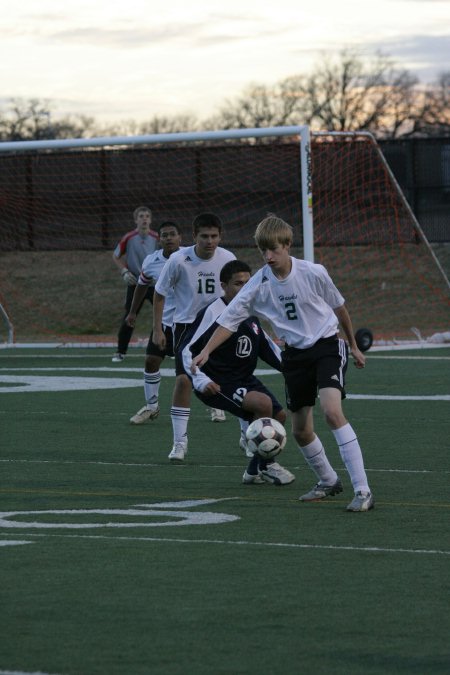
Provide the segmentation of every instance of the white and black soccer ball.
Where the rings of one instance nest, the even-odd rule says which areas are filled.
[[[271,459],[279,454],[286,444],[287,437],[285,429],[281,423],[274,419],[270,418],[260,418],[253,421],[247,429],[246,434],[248,447],[253,453],[257,453],[265,459]]]

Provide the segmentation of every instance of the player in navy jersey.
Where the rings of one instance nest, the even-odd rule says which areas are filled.
[[[145,206],[141,206],[135,209],[133,216],[136,228],[124,235],[113,251],[113,261],[120,271],[122,278],[127,285],[125,301],[125,312],[119,329],[117,351],[112,358],[112,362],[121,362],[125,358],[132,335],[134,327],[127,323],[126,318],[130,310],[135,288],[142,264],[146,256],[154,252],[158,247],[158,234],[150,228],[152,217],[151,210]],[[154,286],[148,286],[146,294],[138,308],[136,314],[139,313],[145,299],[152,301]]]
[[[232,260],[223,267],[220,273],[220,280],[224,295],[199,312],[193,326],[194,332],[182,353],[185,370],[191,375],[196,396],[207,406],[213,405],[228,411],[245,422],[241,427],[242,435],[240,444],[242,449],[246,449],[245,429],[249,422],[261,417],[275,418],[284,425],[286,414],[281,405],[270,391],[254,374],[259,358],[277,370],[281,369],[280,349],[265,333],[257,317],[251,316],[242,322],[231,338],[221,345],[212,355],[201,371],[198,368],[195,374],[191,373],[192,356],[198,354],[214,332],[217,326],[217,320],[228,304],[240,291],[250,278],[251,272],[249,267],[244,261]],[[248,451],[252,458],[243,476],[243,483],[261,483],[265,481],[279,485],[291,483],[296,477],[276,462],[264,460]]]
[[[347,511],[366,512],[374,507],[374,500],[368,484],[362,453],[356,433],[343,414],[342,401],[345,396],[345,378],[348,350],[347,344],[337,335],[340,322],[349,344],[356,368],[364,368],[365,357],[357,346],[350,317],[343,298],[323,266],[291,257],[290,250],[293,238],[292,228],[280,218],[271,214],[256,227],[255,240],[266,264],[252,278],[218,318],[218,327],[200,354],[193,359],[192,372],[206,364],[210,354],[231,336],[249,315],[256,314],[269,321],[277,337],[284,342],[282,369],[286,387],[287,406],[291,410],[293,434],[306,461],[319,480],[311,490],[300,497],[300,501],[317,501],[340,493],[343,489],[342,483],[327,457],[323,445],[314,430],[313,409],[318,394],[322,411],[338,445],[341,457],[349,474],[355,495],[347,507]]]
[[[222,295],[219,276],[221,269],[226,262],[235,258],[234,254],[219,246],[222,230],[221,218],[211,213],[202,213],[195,217],[193,224],[194,245],[172,255],[162,270],[155,287],[153,310],[153,342],[163,351],[167,342],[162,323],[163,310],[168,294],[173,292],[175,307],[173,319],[173,339],[175,359],[176,378],[172,401],[171,416],[173,431],[173,446],[169,456],[170,461],[183,462],[188,448],[187,428],[190,412],[190,403],[192,387],[190,380],[184,370],[181,354],[181,350],[185,343],[191,326],[198,312],[213,300]]]
[[[131,424],[141,424],[156,419],[159,413],[159,391],[161,379],[160,366],[166,356],[173,356],[172,324],[175,308],[174,291],[168,293],[164,306],[162,321],[166,342],[165,348],[162,350],[153,342],[151,334],[147,344],[144,371],[144,392],[146,403],[137,413],[130,418]],[[130,310],[126,320],[130,326],[134,326],[139,308],[146,297],[147,289],[156,282],[165,264],[170,256],[180,250],[181,234],[179,226],[171,221],[165,221],[158,228],[159,238],[162,248],[149,255],[144,259],[138,281],[134,291],[133,299]]]

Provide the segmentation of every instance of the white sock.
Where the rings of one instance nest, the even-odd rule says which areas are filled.
[[[158,403],[160,383],[161,381],[161,375],[160,371],[149,373],[144,370],[144,391],[146,403],[149,408],[155,408]]]
[[[171,417],[173,429],[173,435],[174,443],[187,441],[187,429],[189,418],[190,412],[190,408],[171,407]]]
[[[349,474],[355,493],[359,491],[366,492],[370,492],[366,475],[364,465],[361,449],[355,433],[351,425],[348,423],[342,427],[333,431],[337,443],[339,448],[342,459]]]
[[[239,423],[242,435],[245,435],[247,429],[250,423],[248,421],[241,418],[238,418]]]
[[[334,485],[338,478],[337,474],[329,462],[326,456],[324,448],[316,434],[314,440],[309,444],[305,446],[298,446],[304,458],[310,467],[314,472],[322,485]]]

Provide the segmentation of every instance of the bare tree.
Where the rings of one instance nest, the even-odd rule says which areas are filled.
[[[436,82],[420,89],[419,94],[421,98],[421,105],[420,114],[416,116],[411,131],[411,135],[430,136],[446,136],[450,135],[450,71],[446,71],[441,74]]]
[[[226,101],[219,111],[217,115],[206,121],[207,128],[259,128],[263,127],[293,125],[301,123],[300,119],[303,106],[301,99],[293,89],[293,80],[284,80],[270,87],[265,85],[250,85],[235,102]]]
[[[18,99],[12,99],[6,111],[0,114],[0,139],[4,141],[39,140],[48,140],[60,138],[74,138],[87,137],[95,133],[96,128],[94,118],[85,116],[77,116],[55,117],[47,101],[33,98],[28,100]]]
[[[311,73],[291,76],[272,86],[254,85],[248,88],[233,102],[228,101],[219,111],[217,116],[208,121],[208,125],[217,128],[238,128],[309,124],[313,129],[342,131],[367,130],[382,138],[393,138],[420,133],[448,133],[449,123],[449,91],[450,73],[441,77],[439,85],[419,86],[418,79],[405,69],[397,69],[392,59],[380,53],[370,58],[363,58],[353,50],[344,50],[335,57],[326,57],[318,63]]]
[[[406,70],[397,70],[389,57],[379,54],[369,59],[364,59],[353,51],[343,50],[336,59],[327,58],[320,62],[309,75],[291,78],[291,87],[297,91],[297,95],[302,98],[304,121],[316,129],[342,131],[367,130],[383,136],[393,137],[399,134],[407,124],[416,99],[415,87],[418,79]]]
[[[20,140],[135,135],[193,131],[201,129],[259,128],[264,127],[308,124],[315,130],[367,130],[382,138],[394,138],[410,136],[450,135],[450,71],[442,73],[437,82],[423,85],[407,70],[398,70],[390,57],[380,54],[366,59],[353,50],[344,50],[336,56],[322,59],[310,73],[291,76],[273,85],[252,84],[234,101],[226,100],[214,117],[201,121],[192,115],[154,116],[147,121],[125,120],[111,125],[100,125],[94,118],[75,115],[63,117],[54,115],[47,101],[36,99],[12,99],[6,111],[0,111],[0,140]]]
[[[186,131],[195,131],[198,127],[198,120],[194,116],[186,114],[187,115],[176,115],[172,117],[166,116],[156,116],[144,122],[138,122],[134,120],[123,120],[119,122],[102,128],[102,135],[120,136],[170,133],[174,133]]]

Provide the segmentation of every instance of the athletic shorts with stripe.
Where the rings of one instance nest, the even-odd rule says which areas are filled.
[[[182,356],[182,351],[191,337],[192,329],[192,324],[176,323],[173,327],[173,348],[175,359],[175,369],[176,375],[187,374],[184,367]]]
[[[274,396],[257,377],[252,376],[245,381],[238,384],[235,382],[221,384],[221,392],[212,396],[207,396],[199,392],[194,390],[196,396],[206,405],[212,408],[216,408],[227,411],[236,416],[248,421],[253,421],[254,414],[242,409],[243,400],[247,393],[254,391],[265,393],[272,401],[272,417],[276,417],[277,413],[282,410],[282,406]]]
[[[319,390],[323,388],[332,387],[341,390],[341,398],[345,399],[345,377],[348,361],[348,346],[345,341],[335,336],[319,339],[312,347],[305,349],[298,349],[286,346],[282,354],[282,371],[285,382],[286,400],[288,409],[294,412],[305,406],[314,406]]]
[[[152,340],[153,332],[151,333],[146,349],[146,355],[151,356],[157,356],[163,359],[167,356],[172,357],[174,356],[173,345],[173,336],[172,327],[163,326],[163,331],[166,338],[166,346],[164,350],[161,350]]]

